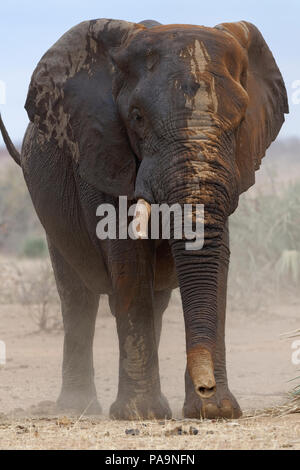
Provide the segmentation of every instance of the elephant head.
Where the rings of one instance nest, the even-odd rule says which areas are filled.
[[[226,23],[212,28],[184,25],[148,25],[101,19],[82,23],[69,31],[43,56],[33,75],[26,104],[29,117],[40,129],[40,138],[54,141],[72,158],[81,178],[91,185],[116,197],[126,194],[130,199],[139,198],[150,203],[205,204],[205,239],[203,249],[198,251],[187,251],[183,240],[170,240],[178,276],[185,319],[189,371],[197,392],[206,398],[215,392],[213,365],[217,325],[217,289],[222,280],[219,276],[220,250],[224,226],[228,217],[237,206],[239,196],[255,182],[255,174],[268,147],[278,134],[288,110],[286,91],[282,77],[270,50],[257,28],[248,22]]]

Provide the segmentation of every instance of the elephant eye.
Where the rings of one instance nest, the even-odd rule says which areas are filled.
[[[131,119],[136,122],[139,123],[141,123],[143,121],[143,117],[138,109],[135,108],[131,113]]]

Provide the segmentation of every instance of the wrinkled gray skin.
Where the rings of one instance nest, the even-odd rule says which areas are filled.
[[[228,387],[226,370],[224,333],[228,266],[229,262],[228,217],[236,208],[239,195],[254,183],[254,173],[272,140],[276,138],[288,109],[284,83],[272,55],[258,30],[247,22],[223,24],[215,28],[182,25],[160,26],[154,22],[146,22],[142,25],[112,20],[97,20],[82,23],[63,36],[42,58],[33,75],[26,104],[31,122],[26,133],[21,154],[21,165],[37,213],[45,229],[61,302],[65,330],[62,389],[57,404],[61,410],[100,412],[95,388],[92,350],[96,315],[100,294],[108,294],[112,311],[116,318],[120,349],[119,390],[110,412],[112,417],[122,419],[171,417],[170,407],[161,391],[158,364],[158,349],[163,313],[168,304],[171,292],[179,280],[185,322],[187,351],[186,390],[184,416],[191,418],[240,417],[241,411]],[[205,205],[205,244],[201,251],[185,251],[184,240],[157,241],[145,240],[98,240],[96,236],[96,209],[103,202],[117,205],[119,195],[127,195],[130,202],[142,198],[150,203],[196,203]]]

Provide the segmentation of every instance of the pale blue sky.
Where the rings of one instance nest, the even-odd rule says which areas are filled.
[[[138,22],[144,19],[154,19],[166,24],[176,23],[197,24],[213,26],[221,22],[244,20],[252,22],[261,30],[275,57],[284,77],[290,100],[290,114],[281,132],[281,136],[300,136],[300,105],[292,104],[292,82],[300,79],[299,49],[300,41],[300,0],[149,0],[107,0],[102,2],[95,0],[40,0],[1,0],[0,9],[0,79],[6,83],[7,104],[0,106],[1,113],[14,140],[21,141],[28,121],[24,106],[30,78],[36,64],[45,51],[69,28],[86,19],[103,18],[121,19]]]

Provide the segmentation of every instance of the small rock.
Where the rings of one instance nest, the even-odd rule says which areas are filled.
[[[188,434],[186,430],[185,432],[182,427],[183,426],[177,426],[176,428],[168,430],[165,432],[165,436],[171,436],[180,435],[184,435]]]
[[[189,434],[192,435],[198,435],[199,431],[198,429],[192,426],[190,426],[189,430]]]
[[[140,434],[140,431],[137,429],[126,429],[125,432],[126,435],[136,436]]]
[[[29,433],[29,429],[25,426],[19,425],[16,426],[17,434]]]

